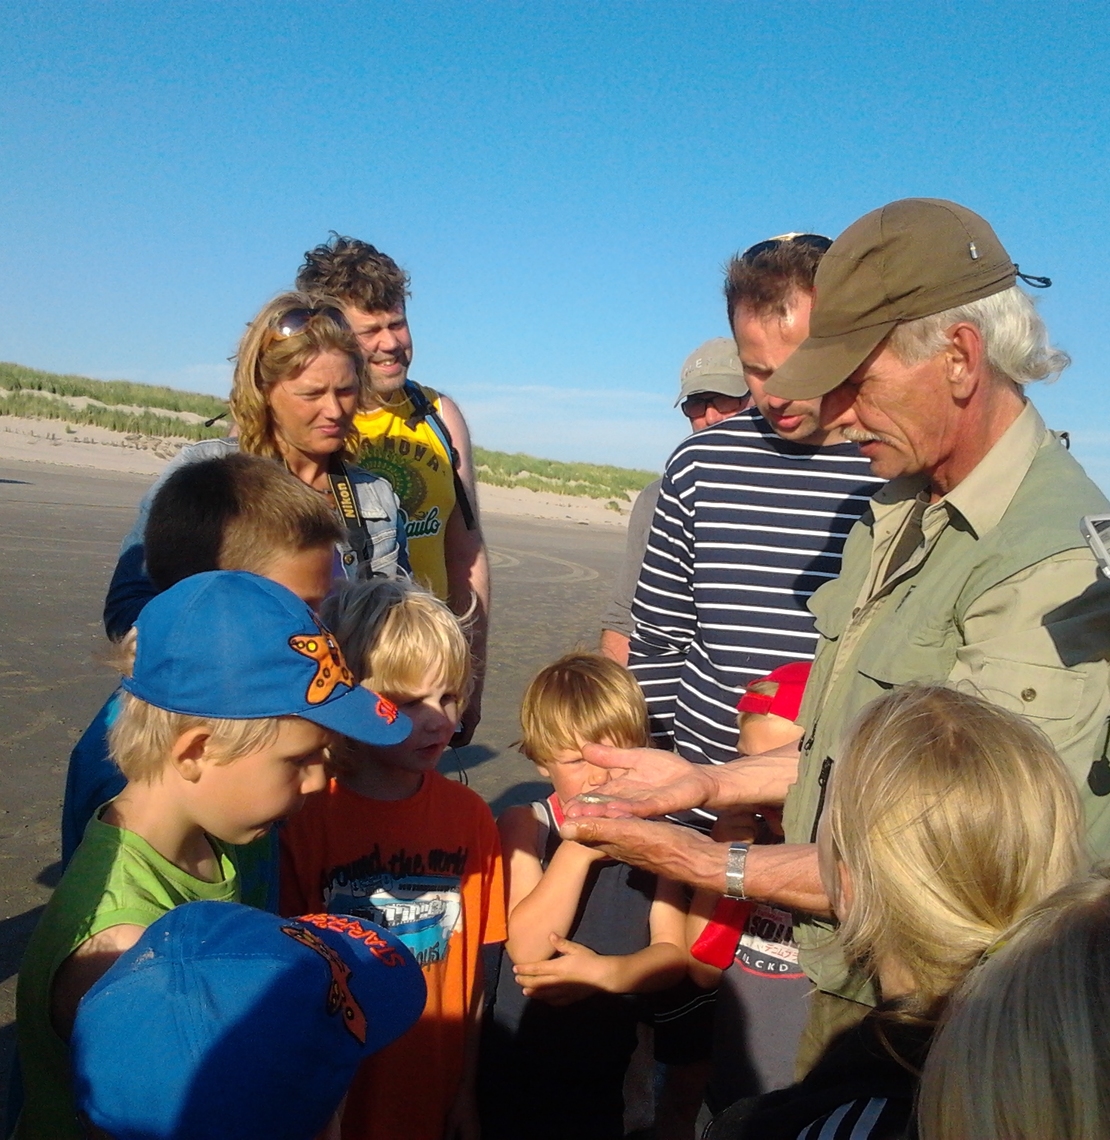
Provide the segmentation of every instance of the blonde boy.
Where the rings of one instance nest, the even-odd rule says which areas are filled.
[[[481,955],[483,945],[504,941],[505,917],[500,845],[491,811],[477,794],[435,771],[455,731],[469,691],[471,671],[469,646],[458,620],[435,596],[407,582],[380,579],[344,585],[323,608],[356,675],[403,711],[414,723],[411,738],[390,748],[349,743],[339,758],[341,775],[282,830],[281,911],[287,915],[323,910],[367,918],[397,934],[422,964],[429,997],[423,1018],[404,1037],[364,1063],[349,1091],[343,1118],[344,1140],[436,1140],[477,1135],[474,1083],[482,990]]]
[[[19,978],[17,997],[18,1041],[25,1096],[15,1135],[20,1140],[77,1140],[82,1134],[74,1113],[67,1044],[80,998],[157,917],[181,903],[198,900],[237,901],[239,891],[234,857],[226,845],[250,843],[298,808],[306,795],[324,788],[324,761],[333,730],[385,743],[402,739],[410,728],[405,718],[376,711],[377,699],[354,683],[331,638],[303,602],[282,586],[246,572],[215,572],[192,576],[149,602],[136,623],[136,654],[132,674],[123,681],[124,702],[110,736],[111,754],[128,779],[123,791],[94,818],[32,937]]]
[[[489,1049],[483,1059],[483,1138],[621,1137],[623,1133],[623,1080],[636,1044],[636,1023],[647,1010],[628,996],[666,990],[686,978],[688,960],[684,938],[684,898],[678,885],[604,858],[601,851],[558,838],[566,802],[603,784],[612,774],[586,762],[580,750],[585,740],[624,747],[642,747],[648,743],[647,707],[629,671],[602,655],[570,654],[541,671],[526,691],[521,714],[523,733],[520,747],[555,788],[547,801],[508,809],[499,820],[509,886],[508,941],[485,1038]]]
[[[181,466],[166,479],[153,499],[139,555],[145,550],[146,573],[133,581],[142,595],[126,599],[128,605],[145,605],[147,588],[154,586],[154,596],[193,574],[220,569],[248,571],[284,585],[316,611],[329,591],[335,572],[336,544],[343,535],[338,520],[326,500],[272,460],[238,453]],[[121,791],[125,779],[108,755],[106,734],[119,712],[120,689],[106,701],[73,749],[68,766],[61,825],[62,866],[66,868],[95,810]],[[257,885],[244,883],[244,900],[276,908],[276,885],[271,893],[262,867]]]

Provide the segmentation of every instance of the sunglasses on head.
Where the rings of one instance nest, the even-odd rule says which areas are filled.
[[[300,307],[289,310],[281,316],[274,319],[270,326],[273,332],[284,338],[294,336],[303,333],[314,318],[318,316],[323,316],[345,329],[349,328],[346,318],[338,308],[330,305],[324,305],[316,307]]]
[[[764,240],[750,247],[741,255],[740,260],[748,263],[763,254],[772,250],[785,243],[797,243],[817,250],[822,253],[826,252],[832,244],[832,240],[825,236],[811,233],[789,233]]]

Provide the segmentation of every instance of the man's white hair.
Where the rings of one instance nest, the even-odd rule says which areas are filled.
[[[1047,330],[1030,297],[1016,285],[1006,290],[933,315],[900,324],[891,333],[888,345],[903,363],[912,365],[920,363],[944,349],[947,344],[947,330],[957,323],[966,322],[975,325],[983,335],[988,364],[996,375],[1022,385],[1034,381],[1055,378],[1072,362],[1067,353],[1049,344]]]

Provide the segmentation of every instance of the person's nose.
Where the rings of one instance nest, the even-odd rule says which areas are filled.
[[[301,794],[308,795],[321,791],[327,786],[328,777],[324,763],[310,764],[304,771],[301,783]]]
[[[323,414],[329,419],[334,421],[338,421],[344,418],[345,414],[342,402],[337,394],[333,391],[329,391],[323,398],[321,402]]]
[[[400,342],[398,337],[395,331],[389,328],[385,328],[380,331],[376,340],[375,349],[380,352],[387,353],[391,353],[396,350]]]
[[[821,398],[820,421],[822,429],[827,430],[852,426],[856,423],[855,408],[856,389],[843,382],[838,387],[827,393]]]
[[[715,405],[710,404],[706,406],[704,414],[704,423],[706,427],[712,427],[719,423],[727,417],[718,410]]]

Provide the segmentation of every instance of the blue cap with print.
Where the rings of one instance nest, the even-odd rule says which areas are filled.
[[[303,601],[282,585],[244,571],[216,571],[192,575],[149,601],[136,621],[137,641],[133,674],[121,681],[124,688],[138,698],[163,710],[215,719],[263,719],[294,715],[370,745],[392,745],[407,739],[412,723],[387,699],[356,684],[334,638]]]
[[[287,919],[235,903],[200,901],[181,905],[160,918],[112,966],[81,1000],[71,1040],[73,1082],[78,1111],[116,1140],[196,1140],[201,1137],[233,1137],[237,1140],[314,1140],[341,1102],[361,1061],[402,1035],[421,1015],[427,994],[421,968],[399,939],[364,919],[340,915],[318,915]]]

